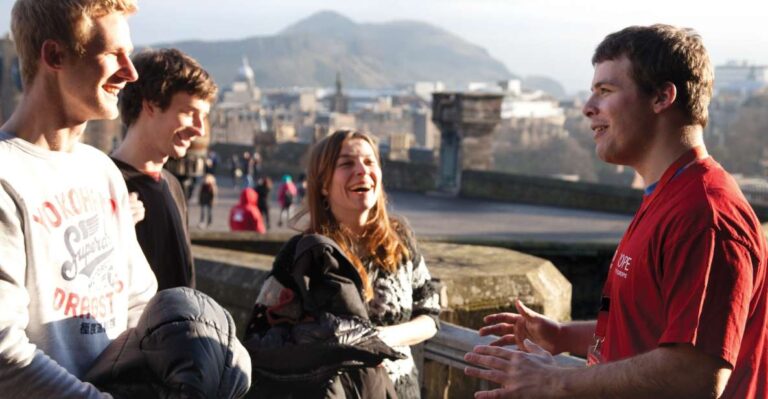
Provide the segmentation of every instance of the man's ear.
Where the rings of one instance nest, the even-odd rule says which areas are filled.
[[[149,101],[145,99],[143,100],[142,101],[142,112],[144,112],[149,116],[154,116],[155,112],[157,112],[158,108],[158,106]]]
[[[654,112],[659,113],[669,108],[673,105],[676,100],[677,96],[677,89],[675,85],[671,82],[666,82],[658,88],[654,96],[653,100],[653,104]]]
[[[55,70],[61,70],[65,57],[69,56],[63,44],[57,41],[50,39],[46,39],[43,43],[41,47],[40,61],[44,68]]]

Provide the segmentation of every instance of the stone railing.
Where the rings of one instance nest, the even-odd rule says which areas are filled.
[[[470,364],[464,361],[464,355],[478,345],[487,345],[499,337],[491,336],[482,337],[478,335],[477,331],[441,321],[441,326],[437,335],[423,344],[422,353],[424,359],[452,369],[460,373]],[[563,354],[555,356],[556,363],[563,367],[585,367],[585,360]],[[442,398],[447,397],[446,392],[437,392],[439,385],[429,388],[430,383],[429,379],[423,383],[427,384],[428,397]],[[476,385],[468,387],[470,391],[475,388],[482,390],[492,389],[487,381],[475,381]],[[458,386],[451,390],[451,397],[463,397],[456,393]],[[471,391],[465,393],[471,395]]]
[[[571,285],[550,262],[540,258],[501,248],[431,242],[423,242],[419,246],[426,260],[433,278],[441,284],[442,331],[424,346],[425,360],[422,366],[426,398],[471,397],[472,392],[482,388],[481,383],[465,376],[463,370],[455,368],[465,352],[484,340],[476,332],[460,327],[479,328],[482,324],[482,318],[485,314],[513,310],[515,299],[519,298],[533,309],[557,320],[570,319]],[[262,282],[271,268],[275,249],[280,242],[255,242],[253,238],[229,233],[220,233],[215,235],[193,236],[195,242],[205,242],[209,245],[220,243],[224,248],[197,245],[193,246],[197,276],[198,289],[210,295],[233,314],[241,338]],[[263,250],[269,254],[254,253]]]

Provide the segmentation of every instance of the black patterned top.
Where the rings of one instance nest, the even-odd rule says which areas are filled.
[[[370,319],[375,325],[386,326],[403,323],[421,315],[427,315],[433,318],[439,328],[438,317],[440,312],[439,295],[432,280],[423,257],[418,250],[414,238],[409,230],[403,236],[411,253],[410,259],[405,263],[400,265],[393,274],[381,268],[373,266],[373,262],[369,261],[365,262],[374,293],[374,297],[368,304],[369,315]],[[393,361],[385,360],[384,365],[395,386],[400,399],[420,398],[420,394],[418,382],[418,373],[409,346],[404,346],[394,347],[408,356],[405,360]]]

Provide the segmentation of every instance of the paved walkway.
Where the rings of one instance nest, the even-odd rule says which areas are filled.
[[[418,236],[447,236],[494,240],[507,239],[524,241],[617,243],[630,221],[630,216],[596,212],[458,198],[448,198],[403,192],[388,192],[393,213],[405,216]],[[230,179],[223,177],[219,181],[219,196],[215,205],[213,223],[208,229],[219,231],[227,231],[229,209],[239,200],[239,189],[234,189]],[[190,229],[198,229],[199,210],[196,191],[189,205]],[[291,232],[289,228],[276,226],[279,207],[275,198],[271,199],[272,231]]]

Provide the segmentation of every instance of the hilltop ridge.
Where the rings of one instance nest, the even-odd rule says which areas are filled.
[[[331,11],[320,11],[289,26],[272,36],[256,36],[239,40],[205,41],[187,41],[153,44],[149,47],[176,47],[196,58],[215,78],[221,86],[228,85],[235,77],[244,55],[248,57],[258,86],[266,88],[301,86],[329,87],[333,85],[337,71],[341,74],[346,87],[371,88],[392,87],[417,81],[442,81],[450,88],[463,88],[470,81],[494,81],[516,77],[501,62],[495,59],[483,48],[467,41],[445,30],[423,22],[404,20],[381,23],[358,23],[341,14]]]

